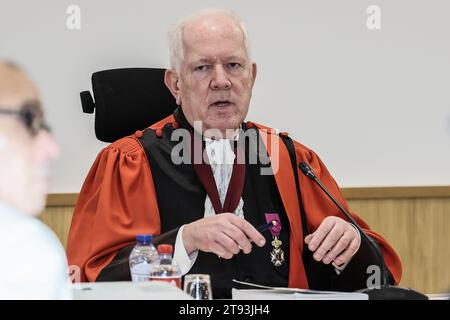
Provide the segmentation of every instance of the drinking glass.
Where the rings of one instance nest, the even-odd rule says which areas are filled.
[[[197,300],[212,300],[212,291],[211,287],[210,276],[205,274],[189,274],[184,277],[184,292],[191,296]]]

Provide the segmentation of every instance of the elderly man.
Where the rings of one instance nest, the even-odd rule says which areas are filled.
[[[340,290],[354,290],[366,287],[366,267],[376,263],[376,258],[356,230],[310,180],[298,176],[296,164],[306,160],[337,199],[344,202],[338,187],[322,162],[314,152],[267,127],[245,121],[257,72],[256,64],[250,60],[247,31],[238,17],[231,12],[220,10],[206,10],[181,20],[170,33],[171,69],[166,71],[165,82],[179,105],[173,115],[134,135],[121,139],[104,149],[97,158],[83,186],[74,214],[68,242],[69,262],[80,266],[83,279],[88,281],[129,280],[128,256],[134,244],[135,235],[142,232],[155,233],[154,243],[171,243],[175,245],[174,259],[181,265],[183,273],[206,273],[211,275],[214,297],[229,298],[234,279],[263,285]],[[356,215],[357,220],[378,243],[385,257],[391,283],[398,283],[401,276],[401,265],[398,257],[384,239],[369,229]],[[205,156],[196,158],[195,139],[189,140],[179,155],[193,161],[177,161],[179,130],[184,130],[203,140],[199,145]],[[260,234],[256,227],[275,220],[277,225]]]
[[[67,263],[64,251],[58,239],[44,224],[34,217],[43,210],[48,186],[48,164],[58,156],[59,150],[45,123],[36,88],[23,72],[14,65],[0,62],[0,246],[3,259],[0,265],[0,299],[64,299],[72,297],[67,282]]]

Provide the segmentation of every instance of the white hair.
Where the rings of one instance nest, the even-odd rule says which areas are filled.
[[[222,14],[229,17],[233,19],[236,24],[241,30],[243,34],[244,40],[244,44],[247,55],[250,60],[250,52],[249,39],[247,31],[245,26],[243,22],[238,15],[234,12],[230,10],[220,9],[205,9],[182,18],[169,30],[168,37],[170,54],[170,58],[171,68],[176,71],[178,75],[184,58],[183,35],[184,28],[190,23],[201,17],[211,14]]]

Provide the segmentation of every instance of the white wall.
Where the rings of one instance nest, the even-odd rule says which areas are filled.
[[[301,1],[222,0],[214,2],[214,7],[232,8],[246,21],[252,41],[253,55],[259,68],[249,119],[286,131],[319,153],[341,186],[450,185],[450,179],[450,1],[373,0]],[[93,129],[93,115],[82,114],[78,95],[80,91],[90,89],[90,76],[93,72],[108,68],[139,66],[168,67],[166,31],[179,17],[198,9],[210,7],[213,2],[206,0],[125,1],[89,0],[44,0],[36,1],[0,0],[0,57],[13,59],[25,68],[39,85],[52,127],[63,152],[61,159],[56,163],[51,192],[78,192],[86,174],[97,154],[104,145],[96,140]],[[66,9],[72,3],[81,7],[81,30],[67,30],[66,25]],[[371,3],[381,7],[381,30],[368,30],[366,26],[366,9]]]

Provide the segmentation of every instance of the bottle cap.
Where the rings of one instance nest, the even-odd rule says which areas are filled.
[[[169,244],[162,244],[157,246],[157,250],[159,254],[172,254],[173,252],[173,246]]]
[[[140,234],[136,236],[136,238],[137,242],[143,244],[148,244],[152,241],[152,237],[153,238],[151,234]]]

